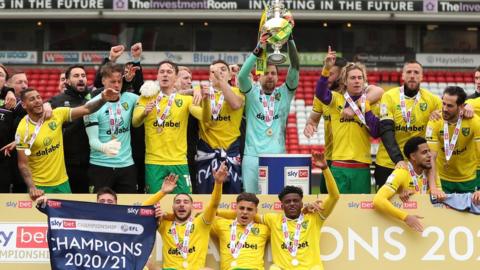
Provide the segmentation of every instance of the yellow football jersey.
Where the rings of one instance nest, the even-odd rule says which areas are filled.
[[[182,269],[188,269],[197,270],[204,267],[207,253],[211,226],[211,224],[206,224],[203,219],[203,214],[194,218],[193,222],[192,231],[190,237],[188,249],[187,264],[185,268],[184,265],[185,260],[181,255],[179,250],[176,245],[171,232],[172,221],[164,220],[162,221],[158,230],[162,238],[163,268]],[[179,237],[179,242],[182,243],[186,228],[187,223],[176,225],[177,233]]]
[[[208,143],[209,146],[215,149],[221,148],[224,149],[228,149],[231,144],[240,136],[240,129],[244,108],[233,110],[227,101],[224,101],[221,110],[216,119],[213,118],[210,107],[208,107],[210,114],[210,118],[208,124],[203,121],[199,121],[199,137],[203,140]],[[237,87],[232,87],[231,89],[235,95],[245,99],[243,94]],[[223,92],[215,92],[215,99],[217,104],[222,93]]]
[[[469,104],[474,108],[475,116],[476,114],[479,118],[480,116],[480,97],[472,99],[470,99],[466,100],[465,104]],[[480,154],[477,154],[477,170],[480,170]]]
[[[323,118],[324,122],[324,128],[325,156],[326,160],[332,160],[333,140],[332,130],[331,123],[330,115],[329,111],[329,107],[325,105],[316,97],[314,97],[313,106],[312,111],[321,114]]]
[[[448,163],[448,168],[445,167],[446,161],[444,145],[444,120],[430,121],[427,127],[426,138],[428,142],[430,149],[437,152],[436,165],[441,179],[454,182],[462,182],[472,180],[476,178],[477,158],[477,146],[480,142],[480,119],[477,115],[470,119],[463,119],[456,144],[451,157]],[[451,141],[456,124],[449,124],[448,127],[450,139]]]
[[[420,89],[420,98],[418,102],[412,110],[410,124],[409,128],[407,130],[407,124],[402,115],[400,104],[400,91],[398,87],[386,92],[382,97],[380,104],[380,120],[390,119],[394,121],[395,139],[402,153],[406,141],[415,136],[425,137],[426,127],[431,113],[436,110],[441,110],[442,106],[442,103],[439,97],[424,89]],[[394,169],[395,165],[390,158],[382,142],[381,141],[376,158],[376,164],[385,167]],[[406,109],[407,111],[413,106],[415,98],[405,97]]]
[[[236,261],[236,268],[245,269],[251,269],[264,270],[264,254],[266,243],[270,236],[270,230],[266,225],[255,223],[252,228],[244,244],[244,247],[240,249],[239,255],[237,259],[234,259],[230,250],[230,230],[233,220],[216,217],[212,225],[212,232],[218,237],[220,250],[221,264],[221,270],[227,270],[232,269],[231,262]],[[237,225],[236,236],[237,234],[236,243],[238,242],[246,227],[247,226]]]
[[[411,190],[418,193],[414,186],[413,179],[408,170],[402,168],[398,169],[395,169],[392,173],[388,178],[384,186],[382,186],[375,196],[373,201],[376,209],[388,214],[401,220],[404,220],[408,214],[407,212],[401,209],[396,207],[390,202],[390,198],[394,196],[400,189],[405,190]],[[417,175],[417,179],[419,191],[423,191],[423,182],[427,180],[426,175]],[[441,190],[441,183],[437,173],[436,183],[437,187]]]
[[[145,163],[156,165],[178,165],[187,164],[186,151],[187,153],[187,129],[189,112],[197,118],[201,120],[202,114],[201,107],[192,105],[192,96],[179,95],[177,94],[171,107],[170,111],[166,117],[161,127],[158,126],[157,117],[161,117],[167,105],[169,97],[165,95],[160,102],[160,110],[159,114],[155,108],[143,119],[142,115],[144,112],[146,104],[156,100],[156,96],[150,97],[141,96],[137,102],[135,108],[132,122],[134,126],[141,126],[142,120],[145,127],[145,142],[146,150]]]
[[[332,92],[332,102],[328,105],[331,121],[333,144],[332,160],[354,160],[363,163],[371,163],[371,155],[370,151],[371,145],[369,132],[366,126],[359,120],[357,116],[350,120],[343,119],[341,114],[344,108],[346,102],[344,96],[336,92]]]
[[[262,216],[262,222],[270,228],[271,232],[271,243],[273,260],[274,264],[278,266],[282,269],[290,269],[309,270],[313,267],[321,267],[318,269],[324,269],[320,257],[320,231],[324,221],[323,221],[318,213],[304,215],[304,219],[301,230],[296,259],[298,260],[298,266],[294,266],[292,263],[293,258],[286,247],[282,227],[282,220],[283,214],[277,213],[267,213]],[[291,241],[292,242],[297,220],[292,220],[286,219]]]
[[[35,185],[42,186],[54,186],[59,185],[68,180],[64,159],[62,126],[64,122],[71,121],[71,108],[62,107],[53,110],[51,118],[43,123],[37,136],[31,148],[31,154],[28,158],[28,164],[31,171],[33,181]],[[17,144],[16,149],[22,151],[28,148],[28,144],[35,129],[35,124],[26,121],[26,115],[20,122],[17,129],[15,139]],[[27,123],[28,125],[28,135],[27,132]]]

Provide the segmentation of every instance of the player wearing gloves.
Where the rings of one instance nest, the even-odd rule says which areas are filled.
[[[90,146],[90,165],[88,173],[91,180],[90,187],[90,192],[97,192],[98,188],[109,187],[119,193],[137,193],[137,187],[136,170],[132,156],[130,126],[133,110],[138,96],[129,92],[123,92],[118,100],[106,104],[97,112],[88,116],[84,119]],[[113,89],[121,92],[123,80],[122,81],[123,68],[121,65],[108,63],[101,69],[102,81],[105,89]]]

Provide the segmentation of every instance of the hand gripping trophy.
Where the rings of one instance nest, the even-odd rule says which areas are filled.
[[[267,13],[267,20],[263,26],[263,32],[266,32],[270,34],[270,38],[266,41],[273,47],[274,52],[268,55],[268,62],[276,65],[284,63],[287,60],[286,55],[282,54],[280,51],[283,45],[287,42],[290,35],[294,26],[293,19],[291,14],[284,6],[281,0],[272,0],[271,4],[268,8]]]

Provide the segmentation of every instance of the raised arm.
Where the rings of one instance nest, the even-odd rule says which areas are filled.
[[[331,50],[331,48],[329,45],[328,50],[328,51],[325,57],[324,62],[324,63],[321,75],[317,82],[315,93],[316,97],[324,104],[328,105],[331,103],[332,99],[332,94],[330,90],[328,88],[328,78],[330,74],[330,69],[334,66],[336,58],[336,52]]]
[[[242,108],[244,104],[244,99],[233,92],[230,85],[229,86],[228,82],[221,79],[220,70],[220,68],[216,68],[212,71],[214,74],[212,83],[214,87],[221,90],[225,99],[225,100],[230,106],[233,110],[237,110]]]
[[[251,71],[253,68],[255,64],[256,60],[260,55],[261,54],[256,54],[254,49],[254,52],[251,54],[249,56],[244,63],[238,74],[238,80],[239,88],[241,92],[245,93],[250,91],[252,87],[252,82],[250,78]]]
[[[324,153],[313,153],[312,155],[314,164],[322,169],[322,172],[325,178],[328,195],[323,204],[323,209],[320,214],[324,220],[330,215],[339,199],[340,195],[339,191],[334,178],[329,168],[324,156]]]
[[[298,52],[295,43],[293,39],[293,35],[291,34],[287,44],[290,63],[286,79],[286,85],[288,89],[293,91],[294,90],[298,87],[299,77],[299,65],[300,65],[299,61]]]
[[[161,189],[156,193],[152,195],[146,200],[142,202],[142,206],[154,205],[155,204],[159,202],[165,195],[170,193],[174,190],[176,186],[176,181],[177,183],[179,176],[177,175],[171,174],[164,178],[164,180]]]
[[[228,173],[228,169],[224,162],[222,162],[219,169],[213,172],[214,177],[215,181],[214,188],[212,192],[210,202],[205,211],[203,216],[203,220],[206,224],[210,224],[214,220],[221,198],[223,186],[223,182],[227,179]]]

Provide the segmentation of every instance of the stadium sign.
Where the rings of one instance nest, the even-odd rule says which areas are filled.
[[[0,51],[0,63],[9,64],[37,64],[37,52],[33,51]]]
[[[145,65],[155,65],[164,60],[170,60],[180,65],[189,65],[208,66],[215,60],[223,60],[229,63],[243,64],[251,52],[172,52],[168,51],[160,52],[147,51],[142,53],[141,63]],[[96,64],[101,64],[102,60],[108,56],[110,52],[104,51],[45,51],[42,55],[42,64],[62,65],[79,64],[87,65]],[[301,66],[319,66],[323,65],[323,60],[326,53],[300,53],[299,55]],[[132,60],[129,53],[125,53],[119,58],[117,62],[123,64]],[[341,52],[337,55],[341,56]]]
[[[60,10],[72,9],[93,10],[111,10],[118,11],[141,10],[246,10],[259,11],[264,9],[264,3],[270,1],[258,0],[0,0],[0,10],[4,9],[29,10],[27,9]],[[396,12],[409,13],[414,12],[437,13],[475,13],[480,11],[480,1],[429,0],[413,0],[407,1],[389,0],[285,0],[285,5],[288,9],[296,11],[324,11],[365,12]]]
[[[432,54],[420,53],[416,55],[416,60],[420,62],[424,67],[444,67],[442,68],[451,67],[468,68],[472,68],[480,66],[480,54]]]

